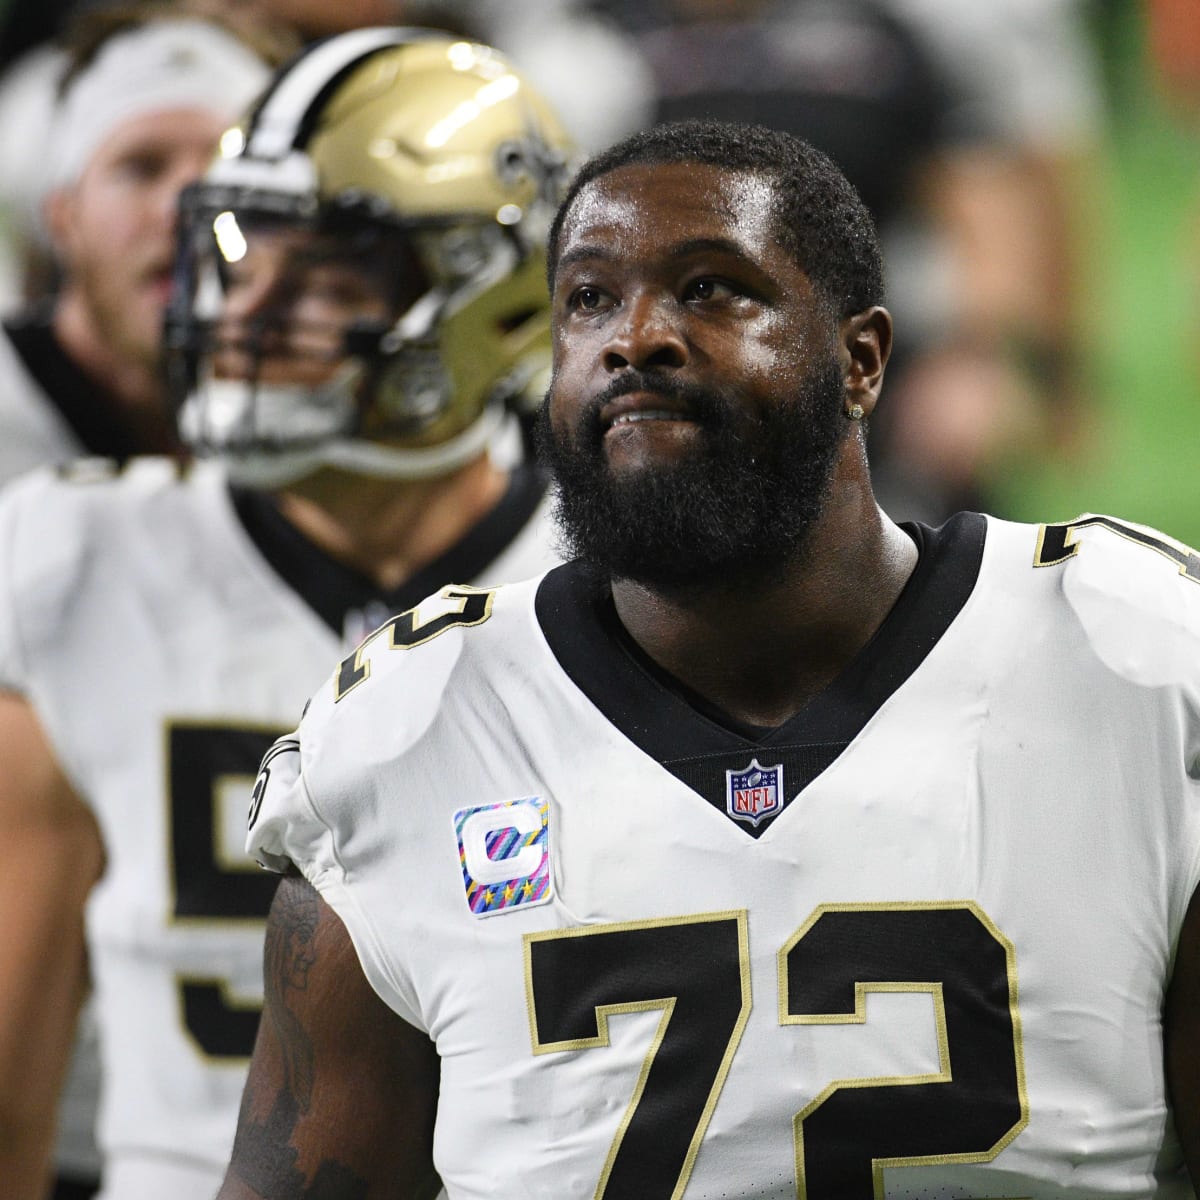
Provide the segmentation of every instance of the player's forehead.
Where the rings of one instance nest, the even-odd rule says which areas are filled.
[[[204,107],[188,106],[135,114],[116,124],[93,153],[90,162],[104,164],[131,156],[156,154],[165,157],[175,155],[201,155],[206,158],[211,156],[227,123],[216,113]]]
[[[777,186],[767,174],[698,163],[635,163],[622,166],[590,181],[576,195],[564,219],[557,247],[557,272],[592,258],[630,264],[668,259],[700,244],[723,244],[755,261],[785,253],[777,239]]]

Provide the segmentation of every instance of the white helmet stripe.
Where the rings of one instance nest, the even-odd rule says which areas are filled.
[[[254,116],[245,152],[247,156],[271,160],[281,159],[291,151],[315,101],[327,90],[330,82],[356,63],[385,48],[431,37],[433,31],[395,27],[374,27],[356,30],[312,47],[286,70],[275,87],[268,91]]]

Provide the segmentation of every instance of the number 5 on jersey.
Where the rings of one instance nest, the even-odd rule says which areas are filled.
[[[210,938],[229,928],[263,931],[277,881],[248,860],[240,861],[222,852],[221,826],[240,822],[223,822],[225,796],[236,797],[235,816],[243,806],[260,761],[275,740],[287,732],[284,728],[181,721],[169,724],[167,731],[171,902],[170,925],[197,938]],[[262,1004],[239,999],[222,973],[218,956],[211,973],[178,975],[176,979],[182,1022],[199,1053],[207,1059],[234,1062],[250,1058]]]

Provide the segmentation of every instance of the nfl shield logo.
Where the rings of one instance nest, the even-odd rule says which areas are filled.
[[[783,764],[767,768],[762,767],[755,757],[748,766],[739,771],[726,771],[727,812],[734,819],[747,822],[756,827],[764,820],[780,811],[783,801]]]

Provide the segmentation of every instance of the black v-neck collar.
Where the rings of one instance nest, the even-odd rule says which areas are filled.
[[[3,326],[13,348],[28,372],[61,415],[87,454],[123,462],[145,451],[127,425],[126,419],[113,395],[80,368],[61,346],[54,332],[51,307],[39,308],[4,321]]]
[[[598,583],[578,561],[551,570],[539,586],[535,611],[551,650],[567,674],[611,723],[648,755],[723,812],[753,837],[760,837],[794,797],[833,762],[897,688],[912,675],[958,614],[974,587],[982,558],[987,521],[977,513],[961,513],[937,529],[911,522],[902,526],[918,545],[919,561],[901,594],[873,638],[832,683],[782,726],[764,731],[732,727],[715,712],[693,704],[637,648],[619,623],[607,585]],[[753,762],[763,769],[781,768],[782,781],[766,812],[753,821],[733,816],[732,776],[747,771]]]
[[[520,533],[540,504],[548,486],[542,472],[527,464],[513,471],[502,499],[454,545],[395,589],[386,591],[352,569],[334,560],[310,541],[282,514],[274,498],[268,493],[246,488],[230,487],[234,509],[245,530],[267,563],[317,614],[341,638],[352,645],[392,615],[410,609],[438,589],[450,583],[466,583],[478,578]]]

